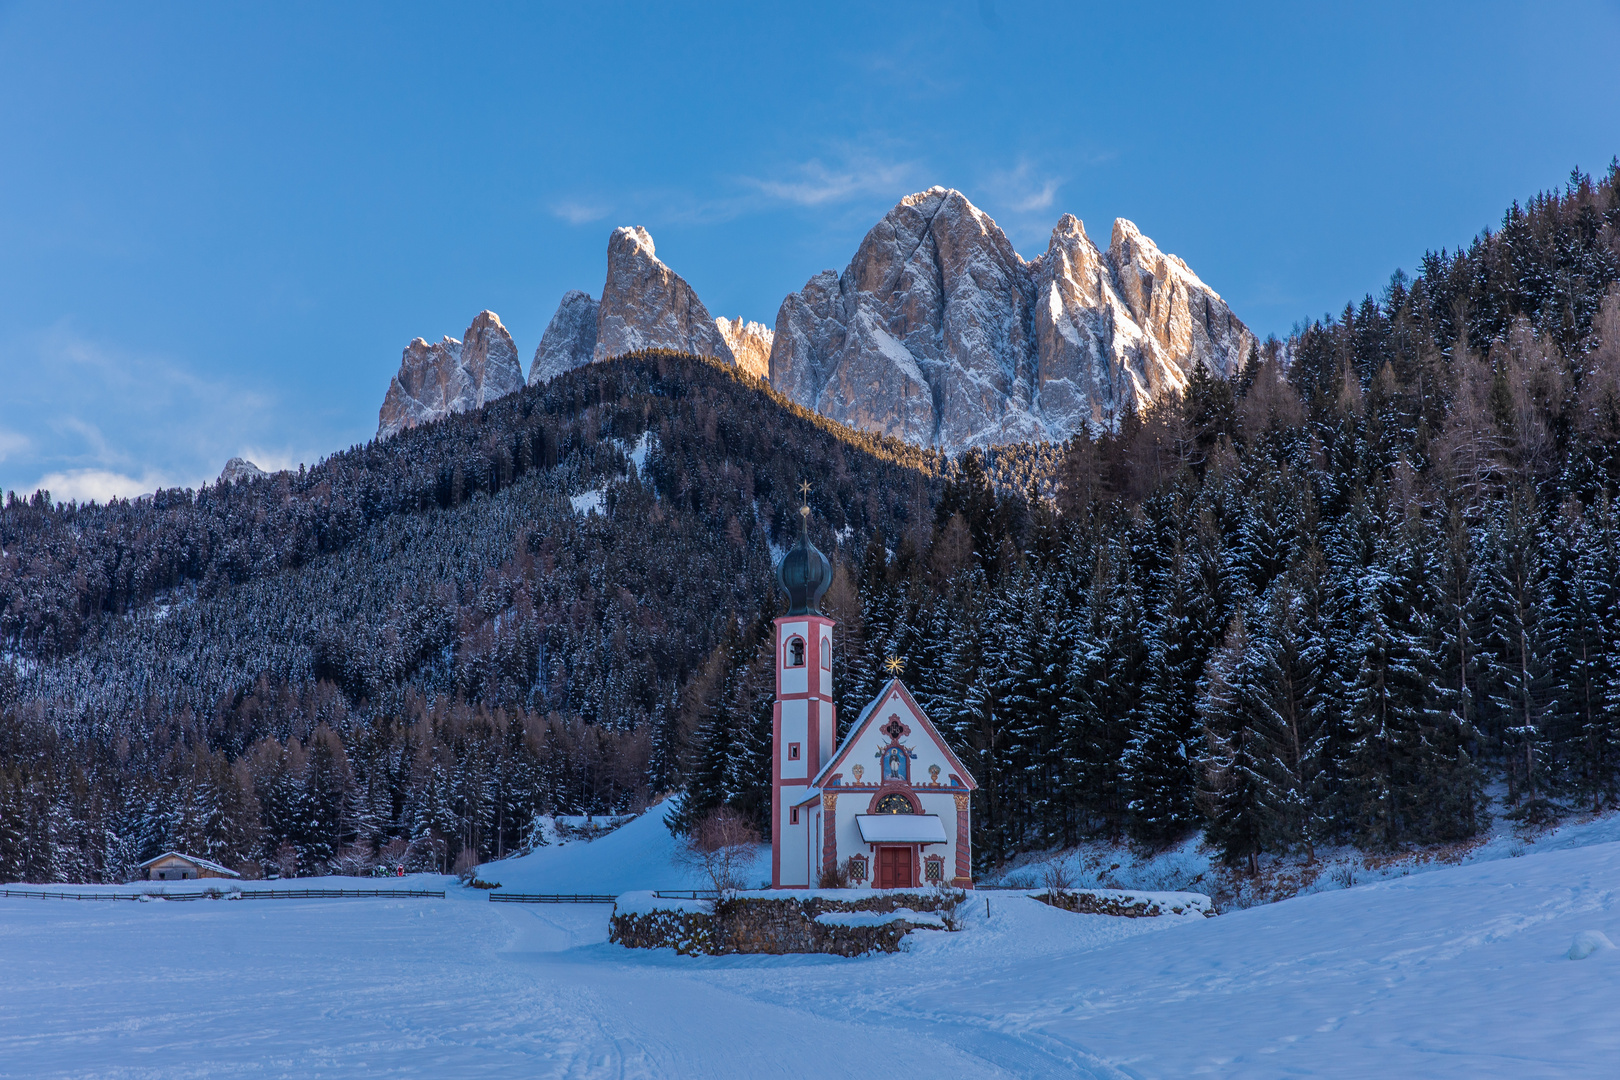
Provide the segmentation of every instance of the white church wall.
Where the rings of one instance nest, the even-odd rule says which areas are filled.
[[[808,712],[809,702],[804,699],[794,699],[781,702],[781,739],[777,749],[781,774],[784,779],[807,779],[810,754]],[[796,760],[791,757],[791,748],[796,745],[799,749],[799,756]]]
[[[820,628],[821,645],[818,651],[818,658],[820,693],[828,698],[832,697],[832,673],[831,669],[832,641],[832,629],[830,624],[823,624]]]
[[[780,808],[781,820],[776,823],[777,834],[780,838],[779,877],[781,885],[803,887],[812,884],[806,875],[809,862],[809,822],[805,819],[813,817],[813,810],[809,807],[800,809],[800,824],[791,824],[793,810],[786,803],[796,801],[797,789],[784,789],[784,805]]]

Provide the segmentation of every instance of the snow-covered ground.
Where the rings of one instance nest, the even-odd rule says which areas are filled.
[[[674,804],[666,801],[595,841],[560,839],[555,828],[540,829],[549,842],[528,854],[481,865],[478,869],[480,879],[501,884],[503,892],[603,894],[655,889],[686,890],[710,888],[711,884],[689,861],[679,858],[678,845],[664,821]],[[747,867],[743,878],[748,884],[770,885],[770,849],[762,845],[751,866]],[[584,825],[584,818],[560,819],[576,829]]]
[[[447,899],[112,903],[0,899],[0,1076],[801,1077],[823,1071],[862,1075],[1176,1077],[1198,1076],[1614,1077],[1620,1057],[1620,950],[1599,949],[1580,961],[1567,958],[1576,935],[1594,931],[1620,942],[1620,846],[1597,829],[1527,846],[1520,857],[1481,861],[1203,918],[1128,919],[1070,914],[1008,892],[974,896],[964,932],[914,931],[909,952],[848,960],[825,956],[686,958],[606,944],[607,906],[490,904],[482,892],[450,886]],[[568,854],[571,843],[481,869],[501,881],[522,867],[525,892],[617,889],[610,866],[656,846],[640,820]]]
[[[1553,828],[1524,830],[1506,819],[1499,806],[1488,830],[1473,840],[1385,855],[1362,852],[1350,847],[1319,848],[1310,862],[1302,855],[1263,858],[1260,879],[1250,879],[1245,870],[1222,867],[1217,856],[1195,837],[1165,851],[1145,852],[1128,844],[1088,843],[1062,852],[1025,854],[983,880],[985,884],[1014,888],[1040,888],[1044,883],[1047,863],[1060,862],[1073,886],[1083,888],[1198,891],[1213,896],[1220,910],[1227,911],[1295,896],[1402,878],[1447,867],[1516,857],[1532,852],[1558,850],[1620,840],[1620,814],[1575,814]]]

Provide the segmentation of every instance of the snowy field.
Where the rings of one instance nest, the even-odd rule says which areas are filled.
[[[796,1077],[834,1070],[849,1076],[1612,1077],[1620,1073],[1620,954],[1611,948],[1571,961],[1571,940],[1589,930],[1620,942],[1620,842],[1535,846],[1524,854],[1318,894],[1218,916],[1134,920],[1067,914],[1018,895],[977,895],[964,933],[914,932],[909,953],[849,960],[827,957],[681,958],[606,944],[607,907],[496,904],[451,882],[446,900],[301,900],[116,903],[0,899],[0,1076],[11,1077],[463,1077]],[[644,818],[589,844],[567,844],[483,868],[484,875],[525,891],[616,891],[635,872],[630,853],[663,861],[644,872],[684,881]]]

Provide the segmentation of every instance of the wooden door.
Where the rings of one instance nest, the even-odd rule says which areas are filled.
[[[913,888],[911,851],[907,848],[899,847],[880,847],[878,853],[878,869],[877,884],[879,888]]]

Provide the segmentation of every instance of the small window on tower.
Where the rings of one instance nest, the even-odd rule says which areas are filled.
[[[799,810],[796,806],[790,809],[790,819],[789,823],[792,825],[799,825]]]
[[[804,667],[806,662],[805,651],[805,643],[802,638],[793,637],[788,644],[788,655],[787,664],[791,667]]]
[[[788,760],[795,761],[800,760],[800,743],[796,742],[790,742],[788,746]]]
[[[823,637],[821,640],[821,665],[823,669],[830,670],[831,664],[831,659],[830,638]]]

